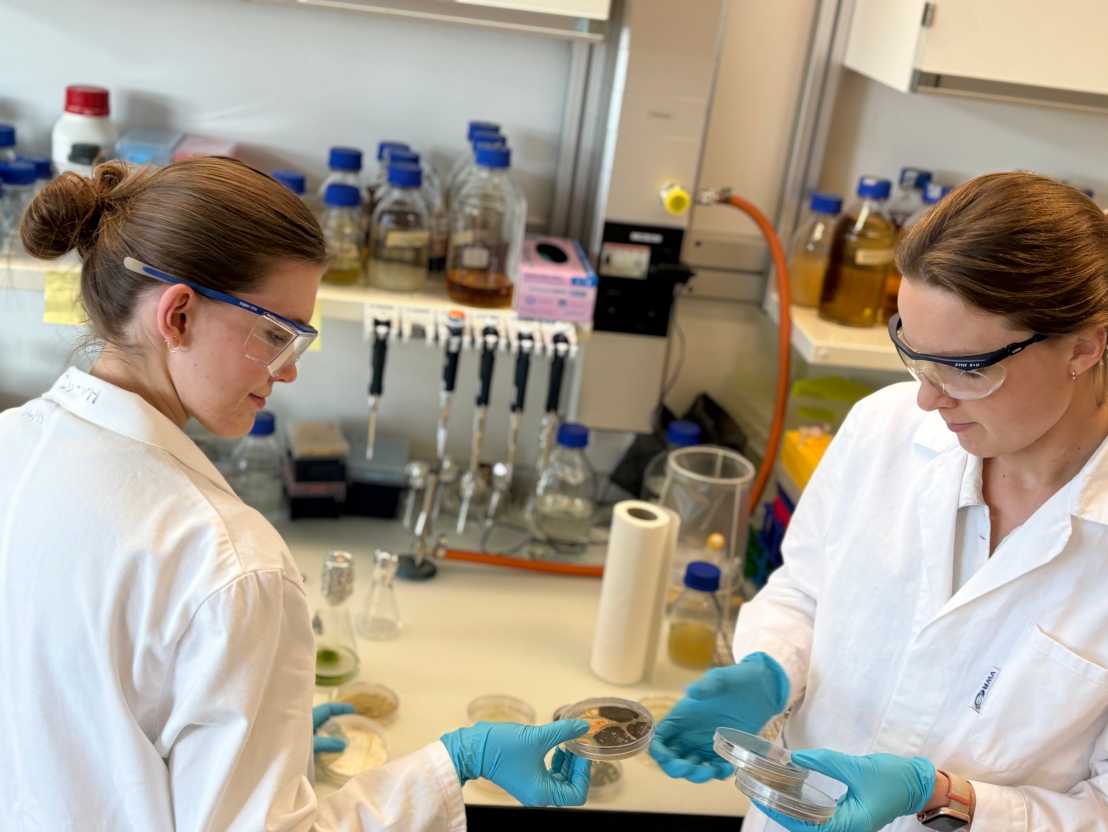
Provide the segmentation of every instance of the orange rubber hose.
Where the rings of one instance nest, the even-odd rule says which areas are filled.
[[[502,555],[452,549],[446,549],[443,559],[497,566],[515,568],[530,571],[581,577],[602,577],[603,566],[565,563],[550,561],[539,561]]]
[[[749,504],[751,515],[756,511],[774,466],[784,427],[790,380],[791,338],[790,294],[787,264],[783,247],[772,225],[764,214],[753,204],[739,196],[730,195],[725,199],[726,203],[744,212],[755,222],[769,246],[775,270],[778,299],[778,346],[777,379],[773,413],[767,445],[761,466],[757,473]]]

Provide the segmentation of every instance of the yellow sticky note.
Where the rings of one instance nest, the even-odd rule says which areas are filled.
[[[48,324],[71,325],[83,325],[88,320],[80,300],[80,272],[71,270],[49,270],[45,273],[43,322]]]
[[[309,347],[307,351],[321,351],[322,347],[322,317],[318,301],[313,310],[312,316],[309,323],[320,333]]]

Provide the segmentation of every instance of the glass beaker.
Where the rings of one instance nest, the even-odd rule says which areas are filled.
[[[399,563],[399,559],[397,555],[381,550],[376,550],[374,567],[370,588],[362,611],[357,623],[359,633],[366,639],[379,641],[392,639],[398,636],[401,626],[401,622],[395,595],[394,580]]]
[[[696,446],[672,451],[667,460],[667,473],[659,503],[679,514],[681,521],[677,545],[673,560],[668,597],[672,599],[681,591],[687,564],[703,559],[717,564],[723,574],[720,589],[725,610],[730,612],[733,598],[740,590],[743,577],[749,513],[749,494],[755,474],[755,467],[738,452],[716,446]],[[726,546],[710,545],[706,542],[716,534],[723,536]]]

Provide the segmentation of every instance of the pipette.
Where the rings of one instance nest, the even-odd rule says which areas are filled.
[[[516,340],[516,358],[513,382],[514,392],[510,407],[509,424],[505,461],[493,467],[493,486],[485,522],[486,532],[491,527],[499,510],[501,502],[510,489],[514,473],[514,464],[518,447],[518,438],[525,401],[530,369],[530,362],[535,346],[534,334],[527,329],[519,330]]]
[[[483,326],[480,336],[481,347],[478,392],[475,405],[469,464],[461,484],[461,494],[462,500],[457,521],[457,533],[462,534],[465,529],[469,509],[478,486],[478,469],[484,438],[496,353],[500,340],[500,334],[497,327],[491,324]]]
[[[371,376],[368,391],[368,413],[366,459],[371,461],[374,453],[376,429],[379,401],[383,391],[383,383],[388,341],[392,324],[390,320],[375,317],[373,323],[373,343],[371,361]]]
[[[548,463],[559,421],[558,415],[565,365],[570,349],[569,338],[563,333],[559,332],[554,334],[551,340],[552,359],[545,407],[540,429],[539,464],[539,471],[544,471]]]

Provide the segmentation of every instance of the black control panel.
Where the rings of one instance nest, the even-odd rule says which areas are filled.
[[[609,222],[605,224],[597,265],[598,285],[594,319],[594,330],[661,337],[667,336],[676,287],[690,279],[693,272],[679,260],[684,234],[683,229],[660,226],[634,225]]]

